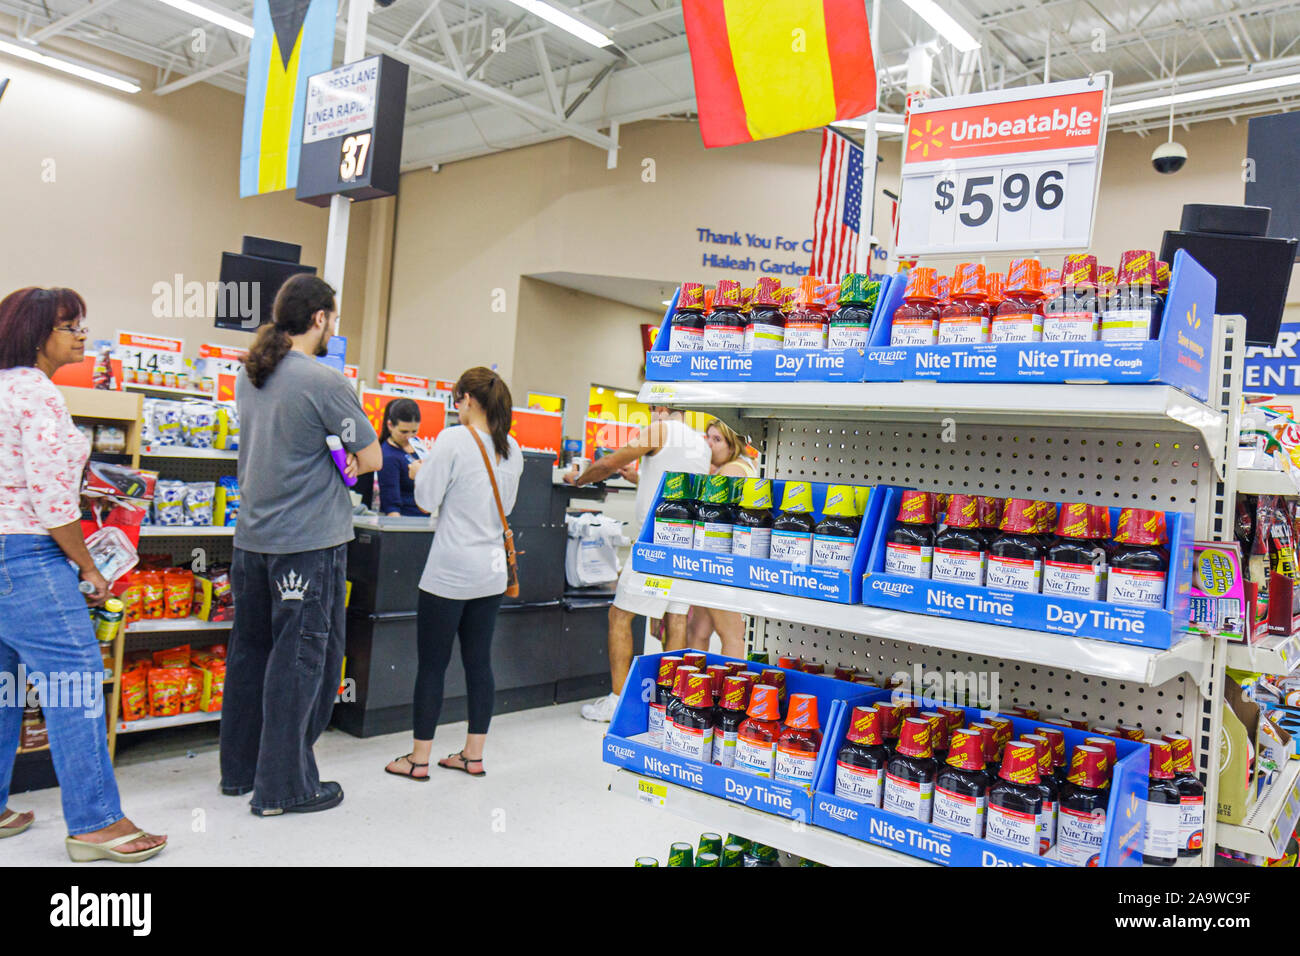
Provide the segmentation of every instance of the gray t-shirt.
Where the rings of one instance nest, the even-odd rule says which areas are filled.
[[[243,550],[273,554],[297,553],[334,547],[353,539],[352,506],[348,490],[325,443],[329,434],[339,435],[347,451],[356,452],[378,440],[351,385],[343,375],[303,353],[290,350],[260,389],[253,386],[242,368],[237,377],[235,392],[241,430],[238,463],[241,502],[233,545]]]

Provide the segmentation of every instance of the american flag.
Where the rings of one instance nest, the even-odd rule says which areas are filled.
[[[846,137],[827,126],[823,131],[817,200],[815,212],[811,273],[836,284],[844,274],[852,271],[859,237],[859,218],[861,210],[863,150]]]

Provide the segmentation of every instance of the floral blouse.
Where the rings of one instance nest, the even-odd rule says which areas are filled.
[[[89,443],[74,424],[59,390],[42,371],[31,366],[0,370],[0,534],[48,534],[48,530],[79,519],[82,476],[90,451]]]

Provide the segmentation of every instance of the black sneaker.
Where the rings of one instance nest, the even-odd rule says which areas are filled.
[[[227,796],[243,796],[253,791],[253,786],[237,787],[233,787],[221,785],[220,790],[221,794]]]
[[[342,802],[344,794],[341,785],[336,782],[328,781],[321,784],[321,790],[312,798],[304,802],[284,808],[261,809],[250,806],[250,812],[257,816],[264,817],[279,815],[286,813],[309,813],[327,810],[337,806]]]

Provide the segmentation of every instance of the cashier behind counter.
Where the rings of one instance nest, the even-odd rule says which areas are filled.
[[[412,443],[422,423],[419,405],[409,398],[395,398],[385,406],[380,441],[383,454],[383,465],[377,475],[368,474],[359,479],[356,488],[365,506],[383,515],[393,517],[426,517],[426,513],[414,501],[414,476],[420,462]],[[378,501],[374,500],[377,485]]]

